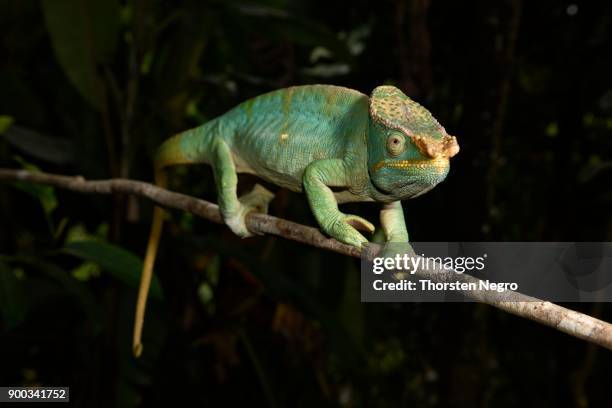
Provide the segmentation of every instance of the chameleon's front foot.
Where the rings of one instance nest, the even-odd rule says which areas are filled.
[[[401,255],[405,254],[414,255],[412,248],[409,243],[409,237],[405,222],[402,206],[400,201],[393,202],[384,204],[380,213],[380,220],[386,238],[386,242],[381,252],[378,256],[393,258],[397,255]]]
[[[370,242],[357,230],[366,231],[372,234],[375,228],[373,224],[366,220],[358,216],[349,214],[338,213],[334,219],[327,223],[325,222],[321,223],[323,229],[327,234],[341,242],[358,247],[359,248],[362,244]]]
[[[242,238],[250,237],[254,235],[251,231],[248,230],[246,223],[246,217],[251,212],[257,212],[266,214],[268,211],[269,202],[274,198],[274,194],[257,183],[251,191],[238,199],[239,203],[236,210],[230,213],[223,214],[224,221],[233,232]]]
[[[348,178],[345,163],[339,159],[326,159],[313,162],[304,170],[303,185],[312,211],[323,231],[332,237],[342,242],[359,248],[368,241],[358,230],[373,232],[375,228],[373,224],[362,218],[355,215],[341,213],[338,209],[338,204],[333,192],[329,186],[342,187],[348,186]]]

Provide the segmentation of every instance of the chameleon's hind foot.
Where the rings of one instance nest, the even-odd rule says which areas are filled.
[[[239,200],[243,206],[247,207],[254,211],[261,213],[267,214],[270,201],[274,198],[274,194],[259,184],[255,184],[252,190],[248,193],[240,197]]]
[[[225,222],[234,233],[242,238],[250,237],[254,235],[253,233],[249,231],[246,225],[246,217],[248,213],[253,212],[264,213],[265,215],[268,211],[269,202],[274,198],[274,194],[259,184],[256,184],[252,190],[248,193],[239,198],[239,208],[235,213],[224,216]]]

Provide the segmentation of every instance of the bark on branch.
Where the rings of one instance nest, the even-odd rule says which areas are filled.
[[[67,176],[22,170],[0,169],[0,180],[11,181],[22,181],[53,186],[83,193],[109,194],[116,193],[132,194],[145,197],[164,207],[183,210],[217,223],[223,223],[216,204],[212,203],[183,194],[172,192],[144,182],[126,179],[95,180],[89,181],[80,176]],[[476,291],[462,291],[462,294],[476,301],[488,304],[506,312],[535,321],[573,336],[612,350],[612,325],[608,323],[573,310],[545,301],[541,301],[520,293],[509,291],[504,293]],[[339,242],[323,235],[318,229],[268,215],[260,214],[251,214],[247,220],[247,227],[253,232],[259,234],[270,234],[353,257],[360,257],[360,251],[356,248]],[[440,282],[458,279],[453,271],[441,271],[434,274],[418,271],[425,278]],[[468,275],[461,275],[464,281],[478,281]]]

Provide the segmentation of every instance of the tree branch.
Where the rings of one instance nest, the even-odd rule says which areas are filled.
[[[148,183],[126,179],[116,179],[88,181],[81,176],[67,176],[22,170],[0,169],[0,180],[13,181],[22,181],[59,187],[83,193],[109,194],[116,193],[131,194],[148,198],[161,206],[183,210],[217,223],[223,223],[217,205],[186,195],[169,191]],[[506,312],[535,321],[573,336],[612,350],[612,325],[608,323],[573,310],[562,307],[553,303],[536,299],[517,292],[508,291],[504,293],[465,290],[462,294],[476,301],[488,304]],[[247,227],[255,234],[270,234],[353,257],[360,257],[361,253],[357,248],[341,243],[325,236],[317,229],[268,215],[252,213],[247,219]],[[418,270],[416,274],[436,282],[455,280],[459,277],[466,282],[477,281],[477,279],[468,275],[458,275],[449,270],[430,273]]]

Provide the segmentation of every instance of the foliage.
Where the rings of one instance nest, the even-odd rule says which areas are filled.
[[[406,218],[413,241],[484,240],[603,241],[612,239],[611,192],[612,161],[611,6],[595,2],[572,5],[550,1],[454,2],[411,0],[380,1],[184,0],[173,2],[148,0],[15,0],[0,2],[0,165],[82,175],[89,178],[123,177],[152,180],[151,159],[157,145],[173,133],[194,126],[255,95],[293,84],[326,83],[348,86],[366,93],[381,83],[395,84],[428,107],[462,145],[447,181],[431,193],[406,204]],[[0,385],[70,385],[72,402],[78,406],[209,406],[241,404],[276,406],[515,406],[528,400],[530,405],[610,406],[607,371],[612,357],[579,341],[477,304],[361,304],[357,261],[265,236],[240,241],[226,229],[175,211],[168,215],[145,326],[143,359],[133,360],[130,351],[135,289],[150,223],[151,204],[126,197],[102,197],[16,184],[1,184],[0,193]],[[171,188],[215,201],[211,171],[203,166],[172,170]],[[305,224],[315,223],[302,196],[279,190],[270,212]],[[584,310],[611,321],[610,307],[581,305]],[[363,204],[354,210],[376,221],[377,208]],[[244,189],[254,181],[245,177]]]

